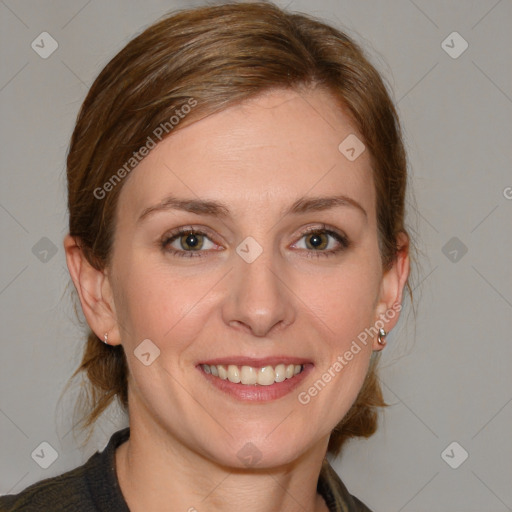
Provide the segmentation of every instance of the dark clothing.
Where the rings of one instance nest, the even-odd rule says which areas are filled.
[[[130,512],[122,494],[116,474],[115,463],[115,452],[117,447],[129,438],[129,427],[114,433],[103,451],[94,453],[85,464],[61,475],[34,483],[18,494],[0,497],[0,512]],[[324,460],[317,487],[318,492],[323,496],[330,512],[372,512],[356,498],[351,496],[328,461]]]

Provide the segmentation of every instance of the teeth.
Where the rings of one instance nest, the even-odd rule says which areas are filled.
[[[227,378],[227,372],[226,368],[222,365],[217,365],[218,375],[220,379],[226,380]],[[211,366],[210,367],[211,369]]]
[[[248,366],[242,366],[241,371],[241,381],[243,384],[247,384],[252,385],[257,384],[258,380],[258,370],[252,367]]]
[[[227,373],[227,377],[229,381],[235,383],[239,383],[240,381],[240,372],[237,366],[233,365],[229,365],[228,368]]]
[[[242,366],[241,368],[236,365],[206,365],[201,365],[205,373],[218,377],[224,380],[228,380],[233,383],[240,383],[246,385],[261,385],[265,386],[270,385],[276,382],[282,382],[287,379],[289,379],[298,374],[303,370],[303,365],[286,364],[279,364],[275,367],[267,366],[260,368],[256,368],[248,366]]]
[[[271,366],[267,366],[262,368],[258,371],[258,384],[263,385],[270,385],[274,383],[275,379],[275,374],[274,370]]]
[[[280,364],[275,367],[275,382],[281,382],[285,380],[286,378],[286,368],[284,364]]]

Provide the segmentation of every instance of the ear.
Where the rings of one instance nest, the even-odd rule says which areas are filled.
[[[120,343],[120,338],[111,285],[105,271],[94,268],[86,258],[77,240],[68,234],[64,239],[63,245],[65,250],[67,265],[75,287],[78,293],[82,309],[89,326],[102,341],[106,332],[108,334],[108,345],[116,345]]]
[[[392,330],[397,323],[400,315],[401,305],[403,292],[410,270],[409,247],[409,236],[404,232],[400,232],[397,237],[398,250],[396,258],[391,268],[384,273],[382,279],[380,293],[376,309],[376,316],[374,324],[381,320],[384,324],[384,329],[388,333]],[[373,351],[381,351],[385,346],[378,343],[378,337],[375,335],[373,343]]]

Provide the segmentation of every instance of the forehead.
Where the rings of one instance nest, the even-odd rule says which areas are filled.
[[[189,198],[219,200],[230,205],[239,213],[256,208],[270,213],[284,208],[297,197],[340,194],[348,195],[364,206],[371,217],[374,211],[374,191],[369,152],[363,150],[354,161],[346,157],[344,140],[358,143],[357,154],[363,149],[362,139],[351,120],[338,106],[328,93],[318,89],[312,92],[300,93],[289,90],[272,91],[195,122],[177,131],[158,144],[131,173],[120,196],[119,211],[130,218],[135,217],[147,207],[157,203],[170,194]]]

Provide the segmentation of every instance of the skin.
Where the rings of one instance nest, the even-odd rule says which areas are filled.
[[[125,181],[119,200],[111,267],[100,272],[91,267],[71,236],[64,241],[69,271],[77,289],[88,323],[100,338],[108,331],[110,345],[123,344],[128,359],[130,439],[116,450],[116,467],[121,488],[131,511],[211,511],[328,510],[315,489],[331,431],[350,408],[364,380],[372,351],[382,350],[375,337],[306,405],[299,404],[298,393],[308,389],[350,346],[360,332],[374,325],[381,315],[400,302],[409,270],[408,239],[400,238],[401,250],[391,270],[383,272],[377,241],[376,200],[368,150],[351,163],[337,148],[351,132],[363,138],[327,92],[318,89],[299,94],[288,90],[275,90],[186,126],[158,144]],[[231,355],[257,357],[281,355],[299,356],[315,365],[300,387],[278,400],[259,403],[238,401],[213,387],[195,368],[200,361]],[[170,209],[149,214],[138,223],[140,214],[172,193],[177,198],[207,199],[222,202],[231,212],[224,218]],[[165,234],[183,225],[209,230],[201,257],[178,257],[171,250],[185,250],[177,238],[163,249],[161,241]],[[283,216],[281,212],[301,197],[330,196],[343,194],[358,202],[367,214],[350,205]],[[311,248],[311,236],[302,235],[305,228],[324,224],[346,235],[351,243],[346,250],[332,237],[322,232],[327,248]],[[135,348],[147,338],[160,348],[160,356],[147,367],[134,356]],[[235,250],[248,235],[254,238],[264,251],[254,262],[246,263]],[[249,442],[256,446],[262,458],[255,467],[246,467],[236,453]],[[384,325],[388,333],[400,318],[398,313]],[[326,256],[318,253],[341,247],[342,251]]]

